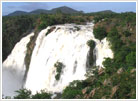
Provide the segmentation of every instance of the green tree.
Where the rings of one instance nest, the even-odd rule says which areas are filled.
[[[37,94],[32,95],[32,92],[30,90],[23,88],[24,89],[20,89],[16,91],[18,94],[19,95],[14,96],[14,99],[51,99],[52,94],[50,93],[48,93],[44,90],[40,90],[42,91],[35,93]]]
[[[107,35],[106,31],[104,27],[100,27],[100,26],[96,28],[95,27],[93,31],[95,38],[96,38],[100,40],[101,40],[107,36]]]
[[[136,52],[130,52],[126,57],[126,61],[129,66],[134,66],[135,68],[136,64]]]
[[[131,33],[127,30],[122,33],[127,37],[131,36]]]
[[[32,99],[51,99],[51,95],[53,94],[48,93],[44,90],[41,90],[38,94],[38,92],[34,95],[32,95]]]
[[[67,87],[63,90],[62,97],[60,98],[67,99],[72,99],[76,97],[78,95],[82,95],[81,89],[84,88],[81,86],[83,86],[81,82],[82,81],[76,80],[72,82],[71,82],[68,87]]]
[[[19,95],[14,96],[14,99],[30,99],[31,97],[31,91],[26,89],[20,89],[16,91],[18,94]]]
[[[110,75],[114,72],[115,72],[116,67],[115,69],[114,67],[114,63],[113,59],[109,58],[106,58],[104,62],[103,60],[103,63],[102,63],[105,68],[105,72]]]
[[[108,33],[107,38],[111,44],[111,48],[113,51],[115,53],[119,51],[123,44],[122,39],[121,41],[120,36],[117,29],[116,28],[112,28],[110,32]]]
[[[55,75],[55,79],[58,80],[59,80],[62,72],[62,69],[65,67],[63,63],[59,62],[56,62],[54,65],[55,68],[56,66],[56,70],[57,74]]]
[[[92,40],[88,40],[87,43],[88,46],[93,49],[95,48],[95,42]]]
[[[34,25],[35,22],[33,22],[35,18],[36,20],[37,18],[30,16],[6,16],[2,17],[2,40],[3,38],[2,43],[2,54],[3,52],[2,57],[3,62],[11,52],[16,43],[23,37],[30,33],[34,27],[35,23]]]

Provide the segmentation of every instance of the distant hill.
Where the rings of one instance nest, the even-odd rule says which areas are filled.
[[[35,10],[30,12],[18,11],[16,11],[7,15],[8,16],[14,16],[25,15],[30,14],[28,15],[33,14],[39,14],[43,13],[48,14],[54,14],[59,11],[66,14],[73,14],[78,13],[82,13],[82,11],[78,11],[68,7],[64,6],[56,8],[50,10],[40,9]]]
[[[66,6],[61,6],[63,7],[54,8],[50,10],[41,9],[37,9],[30,12],[20,11],[16,11],[7,15],[8,16],[16,16],[25,15],[38,14],[44,13],[47,14],[54,14],[58,12],[61,12],[67,14],[72,14],[83,13],[83,11],[78,11]],[[105,10],[103,11],[95,12],[91,12],[91,14],[96,14],[101,13],[105,14],[116,13],[110,10]]]
[[[61,11],[63,13],[71,14],[76,13],[80,13],[80,11],[75,10],[71,8],[64,6],[61,7],[52,9],[51,12],[52,13],[56,13],[57,11]]]
[[[29,12],[22,11],[16,11],[7,15],[10,16],[14,16],[27,15],[28,13]]]
[[[92,12],[88,14],[112,14],[117,13],[110,10],[104,10],[104,11]]]
[[[38,14],[45,13],[49,13],[50,11],[50,10],[39,9],[29,12],[29,14]]]
[[[106,14],[105,13],[107,14],[110,13],[108,14],[112,13],[116,13],[110,10],[103,10],[105,11],[100,11],[95,13],[102,13]]]

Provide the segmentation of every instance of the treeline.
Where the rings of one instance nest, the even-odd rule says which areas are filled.
[[[35,26],[35,19],[37,19],[37,17],[35,16],[11,16],[13,17],[8,16],[4,16],[3,18],[2,16],[2,54],[3,52],[2,56],[2,60],[4,61],[10,53],[16,43],[23,37],[30,33]]]
[[[88,16],[78,14],[77,16],[77,14],[73,15],[69,14],[57,13],[55,14],[47,14],[49,15],[45,14],[42,14],[40,15],[38,29],[40,30],[46,28],[48,26],[59,24],[71,23],[80,24],[85,24],[87,22],[93,20]]]
[[[48,26],[59,24],[71,23],[82,24],[86,24],[84,23],[91,20],[91,18],[90,17],[83,15],[83,16],[79,14],[73,14],[75,15],[68,14],[64,14],[60,12],[55,13],[57,14],[47,14],[33,15],[15,16],[3,16],[2,19],[2,51],[2,60],[4,61],[11,52],[16,43],[23,37],[30,33],[32,31],[34,31],[38,33],[40,31]]]

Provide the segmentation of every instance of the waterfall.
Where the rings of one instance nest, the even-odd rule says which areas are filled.
[[[21,89],[24,83],[24,79],[23,81],[25,71],[26,67],[25,69],[24,59],[26,54],[26,50],[27,50],[26,46],[29,41],[31,36],[33,36],[34,33],[31,33],[31,34],[21,39],[20,42],[17,43],[13,49],[11,53],[3,63],[2,72],[2,92],[4,96],[12,96],[16,95],[16,92],[13,92],[20,89],[20,87]]]
[[[100,41],[94,37],[93,32],[93,28],[94,24],[92,23],[88,23],[85,25],[67,24],[50,26],[40,32],[38,35],[32,55],[28,73],[26,79],[25,83],[24,81],[23,83],[23,77],[25,69],[24,58],[25,57],[26,45],[28,43],[29,39],[28,39],[31,35],[24,38],[19,42],[21,46],[17,45],[15,47],[12,52],[10,56],[8,56],[8,57],[3,64],[3,94],[8,95],[8,93],[13,93],[12,92],[16,89],[11,90],[10,89],[13,85],[9,86],[5,84],[9,84],[11,82],[14,84],[19,83],[19,86],[15,89],[20,88],[24,83],[24,87],[31,90],[34,95],[38,90],[38,92],[43,89],[45,89],[49,92],[62,92],[62,91],[68,84],[74,80],[83,80],[86,78],[85,76],[88,57],[90,48],[87,44],[88,39],[89,40],[94,40],[96,44],[93,55],[94,54],[96,57],[96,66],[100,66],[103,67],[102,62],[103,62],[105,57],[113,57],[113,54],[109,46],[109,44],[105,37],[102,41]],[[63,63],[64,67],[62,69],[59,80],[55,80],[57,79],[55,77],[57,73],[56,71],[57,67],[53,66],[58,62]],[[10,80],[8,81],[4,81],[9,77],[6,77],[10,75],[13,75],[9,78]],[[18,53],[14,51],[15,50],[19,50]],[[16,81],[11,81],[12,79],[16,79]],[[23,39],[28,41],[22,42]],[[22,53],[22,56],[17,55]],[[16,73],[11,74],[13,73],[12,72],[16,71]],[[8,86],[10,91],[10,92],[8,90],[7,86]],[[17,62],[14,65],[13,62]],[[16,76],[16,78],[13,77]],[[19,48],[22,47],[21,49]]]

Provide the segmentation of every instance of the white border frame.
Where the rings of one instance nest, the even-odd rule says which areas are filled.
[[[59,100],[59,101],[74,100],[85,101],[83,100],[92,101],[98,101],[103,100],[101,101],[105,100],[104,101],[110,100],[109,101],[113,100],[117,101],[115,100],[127,101],[125,100],[129,101],[128,100],[134,101],[132,100],[137,100],[138,96],[137,91],[138,90],[137,87],[137,75],[138,77],[137,72],[138,72],[137,65],[138,67],[137,60],[137,50],[138,52],[137,44],[138,40],[137,42],[137,22],[138,24],[137,20],[138,22],[137,17],[137,8],[138,10],[137,3],[138,1],[137,0],[133,0],[129,1],[131,0],[122,1],[118,0],[114,1],[115,0],[111,1],[107,1],[107,0],[106,1],[100,0],[102,1],[97,0],[99,1],[93,0],[94,1],[90,0],[85,1],[75,0],[76,1],[72,0],[65,0],[67,1],[61,0],[62,1],[53,0],[49,1],[51,0],[45,1],[47,0],[36,1],[32,0],[34,1],[29,1],[23,0],[25,1],[20,0],[22,1],[14,0],[16,1],[6,0],[1,0],[3,1],[0,1],[1,11],[0,15],[1,13],[0,23],[1,21],[0,26],[1,24],[0,29],[1,29],[0,32],[1,32],[0,37],[0,49],[1,47],[0,52],[0,57],[1,55],[0,60],[1,60],[0,63],[0,68],[1,66],[0,73],[0,77],[1,75],[0,82],[0,100],[1,100],[5,101],[3,100],[9,101],[7,100],[20,101],[18,100],[25,101],[23,100],[27,101],[25,100],[33,101],[31,100],[39,101],[37,100],[42,101],[57,100],[57,101]],[[2,3],[4,2],[136,2],[136,99],[6,99],[2,99]]]

